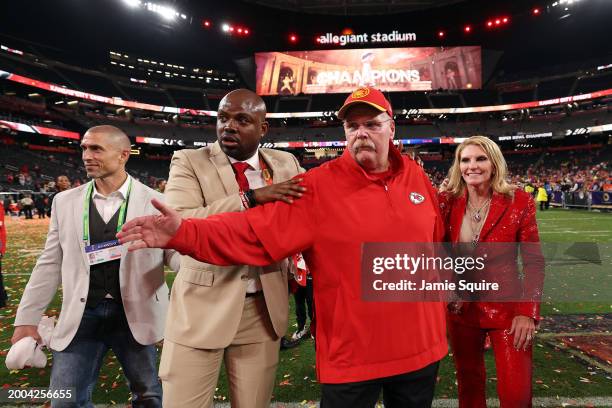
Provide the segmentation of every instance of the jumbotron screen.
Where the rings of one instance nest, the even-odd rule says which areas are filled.
[[[425,91],[437,89],[480,89],[482,84],[481,73],[481,46],[464,46],[443,48],[433,47],[354,49],[274,52],[255,53],[257,88],[257,93],[261,95],[285,95],[327,93],[349,93],[359,86],[373,86],[386,92],[401,91]]]

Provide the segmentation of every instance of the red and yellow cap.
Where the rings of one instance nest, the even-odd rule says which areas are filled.
[[[356,104],[361,103],[367,104],[383,112],[387,112],[391,118],[393,117],[392,108],[390,102],[386,99],[384,95],[380,90],[370,87],[360,87],[349,95],[342,106],[337,113],[337,117],[344,120],[344,116],[348,108]]]

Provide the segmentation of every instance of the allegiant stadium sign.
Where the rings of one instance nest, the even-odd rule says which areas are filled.
[[[349,44],[385,43],[398,42],[412,42],[416,41],[416,33],[401,33],[395,30],[390,33],[374,33],[335,35],[332,33],[327,33],[316,38],[316,41],[320,44],[338,44],[342,46]]]

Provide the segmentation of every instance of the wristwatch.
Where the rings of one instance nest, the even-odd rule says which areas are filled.
[[[249,208],[252,208],[256,206],[258,204],[257,203],[254,196],[254,190],[250,189],[243,194],[248,202]]]

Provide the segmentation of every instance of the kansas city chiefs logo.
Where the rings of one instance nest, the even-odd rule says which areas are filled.
[[[415,192],[411,192],[409,196],[411,202],[416,205],[420,204],[424,202],[425,198],[424,196],[420,194]]]

